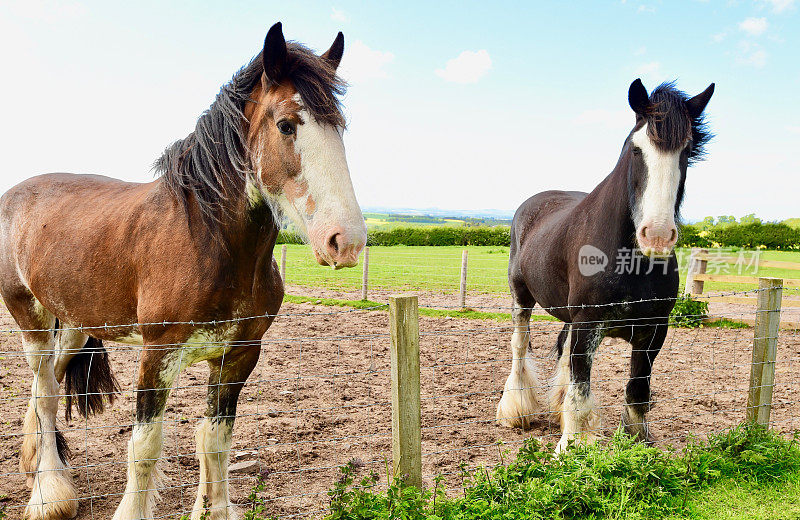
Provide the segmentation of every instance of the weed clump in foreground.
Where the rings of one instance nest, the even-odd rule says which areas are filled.
[[[708,441],[691,445],[680,452],[649,447],[618,432],[606,446],[579,446],[556,458],[550,448],[532,439],[525,442],[513,463],[489,470],[481,468],[471,473],[462,468],[463,478],[462,493],[457,497],[447,497],[441,479],[437,479],[434,490],[419,491],[395,481],[385,493],[377,490],[378,477],[374,472],[356,481],[356,467],[350,463],[342,469],[342,477],[330,492],[330,520],[405,519],[450,520],[492,519],[607,518],[650,519],[685,513],[693,493],[723,479],[753,482],[776,480],[800,473],[800,449],[796,438],[790,441],[760,427],[742,427],[711,437]]]

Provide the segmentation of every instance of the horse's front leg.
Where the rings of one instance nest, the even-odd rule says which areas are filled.
[[[209,361],[210,369],[208,384],[207,410],[206,417],[196,431],[197,454],[200,467],[200,478],[197,495],[192,514],[192,519],[231,520],[240,518],[230,501],[228,489],[228,463],[238,399],[245,382],[256,365],[260,352],[260,344],[235,347],[223,356]],[[209,516],[202,516],[207,511]]]
[[[556,447],[556,454],[564,451],[571,441],[579,442],[584,441],[593,442],[600,438],[600,419],[595,398],[591,391],[590,380],[593,357],[604,335],[603,326],[591,322],[585,323],[577,322],[571,324],[569,336],[564,346],[558,370],[562,372],[569,368],[569,382],[563,395],[560,411],[562,436]],[[558,374],[557,379],[566,379],[563,374]],[[568,355],[568,365],[563,357]]]
[[[631,343],[632,347],[630,370],[630,379],[627,384],[625,393],[626,403],[622,413],[622,424],[627,433],[641,441],[652,442],[653,438],[650,433],[645,417],[650,408],[651,398],[650,382],[653,363],[661,348],[666,338],[668,327],[667,322],[655,326],[644,328],[632,337]]]
[[[137,520],[154,517],[153,508],[158,497],[158,488],[160,484],[156,464],[161,454],[163,443],[162,425],[165,405],[175,378],[183,367],[181,348],[164,349],[164,347],[156,347],[151,350],[145,347],[140,358],[136,395],[136,419],[128,448],[127,481],[124,495],[114,515],[112,520]]]

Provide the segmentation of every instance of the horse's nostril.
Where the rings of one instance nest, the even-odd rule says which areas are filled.
[[[334,253],[338,253],[339,251],[338,238],[340,235],[339,233],[332,234],[328,241],[328,244],[330,248]]]
[[[670,240],[670,242],[673,242],[677,240],[677,231],[674,227],[671,231]]]

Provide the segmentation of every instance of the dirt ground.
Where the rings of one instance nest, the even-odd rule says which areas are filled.
[[[391,455],[388,314],[381,312],[286,304],[264,339],[261,358],[241,397],[230,462],[252,462],[250,469],[231,474],[232,500],[243,504],[258,473],[265,478],[264,497],[269,515],[319,516],[325,512],[328,491],[339,476],[338,466],[353,458],[379,473],[384,484]],[[461,461],[471,467],[508,461],[505,449],[516,450],[523,440],[533,435],[556,443],[559,431],[546,420],[546,413],[530,432],[499,427],[494,422],[495,410],[510,364],[508,324],[486,321],[422,317],[420,321],[422,368],[423,473],[429,485],[436,474],[446,474],[449,486],[458,486]],[[652,430],[662,444],[682,445],[691,436],[701,436],[733,425],[743,420],[751,358],[753,329],[673,329],[656,363],[652,384],[655,404],[649,416]],[[101,416],[65,422],[60,412],[59,424],[72,450],[71,464],[81,500],[78,519],[110,519],[124,487],[126,451],[133,417],[133,385],[138,349],[109,343],[112,363],[124,391],[113,408]],[[204,414],[206,366],[196,365],[180,375],[167,407],[163,459],[159,463],[165,474],[158,513],[160,518],[175,518],[192,507],[199,469],[194,454],[194,429]],[[31,374],[22,354],[18,335],[7,331],[17,328],[4,309],[0,315],[0,501],[7,506],[10,518],[19,518],[30,493],[18,468],[21,421],[28,398]],[[775,427],[785,432],[800,429],[798,402],[800,395],[800,333],[781,331],[772,417]],[[592,386],[602,407],[603,426],[608,433],[617,427],[631,349],[626,343],[606,341],[596,358]],[[550,375],[555,362],[547,355],[560,327],[558,323],[533,321],[531,343],[544,375]]]

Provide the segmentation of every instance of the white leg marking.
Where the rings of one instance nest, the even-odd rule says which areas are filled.
[[[529,340],[530,336],[529,329],[530,313],[515,313],[514,320],[515,329],[511,341],[512,364],[511,371],[505,383],[503,394],[497,408],[496,419],[501,426],[528,428],[533,419],[533,414],[541,410],[541,401],[538,394],[542,387],[535,362],[528,351]]]
[[[207,418],[198,426],[195,437],[200,468],[200,479],[196,499],[192,513],[192,520],[200,520],[204,512],[204,497],[210,514],[209,520],[238,520],[239,516],[230,500],[228,490],[228,467],[229,453],[232,440],[232,424],[228,421],[212,421]]]
[[[569,361],[571,354],[572,332],[571,328],[563,350],[556,376],[557,392],[561,392],[562,398],[561,406],[553,409],[560,411],[560,417],[562,436],[555,450],[556,454],[564,451],[571,441],[578,442],[584,440],[588,442],[594,442],[602,437],[600,430],[600,416],[597,410],[598,404],[588,384],[577,384],[572,380]],[[587,349],[591,358],[602,339],[601,331],[603,327],[600,324],[587,340],[595,344]]]
[[[549,409],[553,422],[562,423],[562,412],[564,400],[570,381],[570,358],[572,338],[572,330],[570,325],[563,347],[561,356],[559,358],[555,373],[551,383],[548,395]]]
[[[570,383],[565,396],[561,414],[561,422],[562,436],[554,451],[558,454],[568,447],[570,441],[586,440],[588,442],[594,442],[600,438],[600,419],[597,409],[598,405],[594,396],[591,392],[585,393],[578,388],[574,383]]]
[[[27,360],[34,373],[31,398],[25,420],[23,447],[21,455],[21,468],[25,471],[35,471],[34,476],[28,478],[28,484],[32,486],[31,498],[22,516],[29,520],[54,520],[74,517],[77,513],[77,493],[72,482],[71,475],[58,454],[56,436],[56,418],[59,395],[59,385],[54,373],[54,341],[42,342],[24,341]]]
[[[133,435],[129,442],[127,480],[124,496],[114,515],[112,520],[139,520],[153,517],[153,509],[155,502],[158,498],[158,491],[160,476],[156,469],[156,463],[161,453],[163,440],[162,435],[162,424],[163,416],[153,418],[153,422],[134,426]]]

